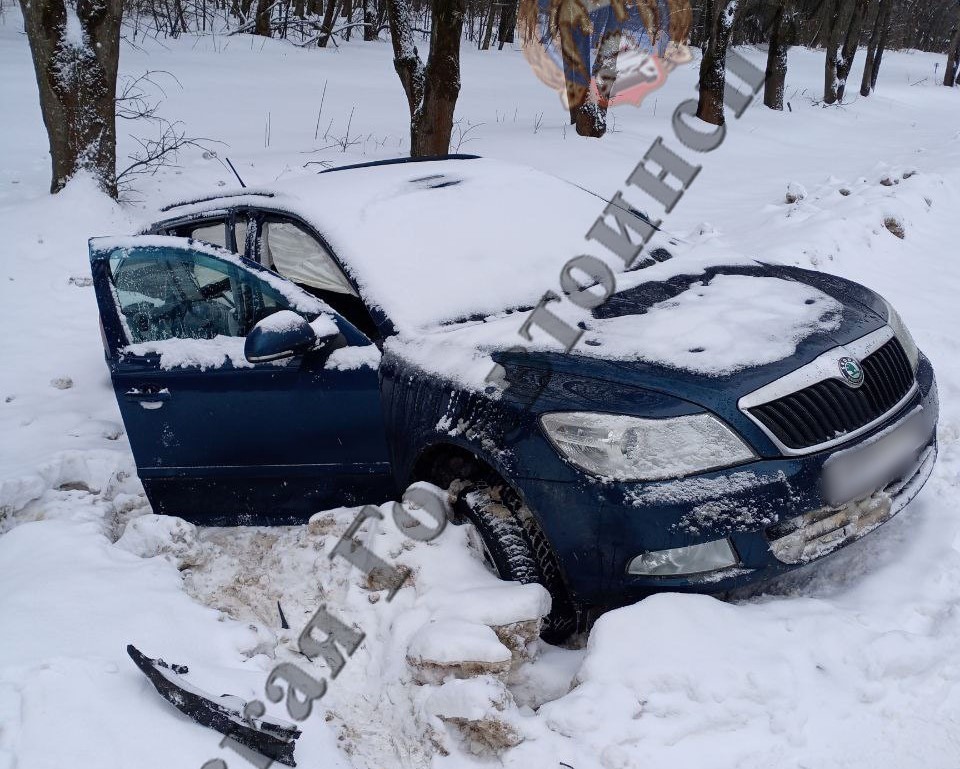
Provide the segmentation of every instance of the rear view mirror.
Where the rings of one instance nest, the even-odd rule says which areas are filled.
[[[314,329],[303,317],[289,310],[282,310],[268,316],[257,323],[246,338],[244,352],[246,358],[251,364],[278,360],[307,352],[321,345],[324,340],[318,337]]]

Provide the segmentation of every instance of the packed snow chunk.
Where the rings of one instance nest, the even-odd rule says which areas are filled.
[[[197,527],[180,518],[164,515],[148,514],[129,521],[116,546],[146,559],[160,555],[170,556],[180,570],[205,563],[209,555],[208,550],[199,539]]]
[[[807,189],[802,185],[795,182],[790,182],[787,187],[787,190],[785,198],[786,203],[793,204],[804,200],[807,196]]]
[[[455,591],[433,591],[423,596],[422,605],[433,610],[436,618],[457,617],[489,626],[503,645],[510,650],[512,658],[511,671],[515,671],[522,663],[534,657],[539,647],[534,643],[539,639],[542,620],[549,612],[551,607],[551,597],[546,589],[538,584],[502,583],[483,587],[471,588]]]
[[[16,514],[50,490],[80,489],[110,499],[122,493],[135,495],[142,492],[131,456],[114,451],[87,450],[59,452],[39,466],[30,475],[0,479],[0,531],[15,524],[12,520],[4,519],[7,514]],[[86,517],[88,510],[83,508],[76,513],[68,509],[68,514]],[[50,517],[49,511],[44,513],[43,517]],[[96,511],[92,515],[99,516],[102,512]]]
[[[577,347],[580,353],[603,358],[625,360],[638,359],[709,375],[724,375],[749,367],[764,365],[787,358],[795,352],[800,341],[813,334],[829,332],[839,327],[842,315],[842,305],[826,294],[809,286],[780,278],[737,275],[717,275],[708,284],[696,283],[675,298],[653,305],[646,314],[599,319],[589,322],[584,344]]]
[[[512,658],[510,650],[502,644],[493,630],[485,625],[458,619],[444,619],[429,622],[415,633],[408,646],[407,659],[414,671],[415,677],[420,683],[438,683],[449,677],[466,678],[485,674],[503,678],[509,671]]]
[[[498,640],[490,628],[481,624],[458,619],[434,620],[425,625],[411,640],[408,650],[408,656],[414,659],[447,664],[466,660],[495,663],[509,660],[509,653]]]
[[[423,605],[433,610],[437,618],[459,617],[493,627],[530,620],[541,619],[549,613],[551,606],[550,594],[543,586],[535,583],[527,584],[501,583],[488,586],[453,591],[435,591],[423,597]]]
[[[221,368],[229,363],[235,368],[248,368],[253,366],[244,355],[245,338],[219,335],[211,339],[182,339],[174,338],[128,345],[121,352],[139,356],[154,354],[160,355],[160,367],[165,370],[180,368],[198,368],[202,370]]]
[[[469,751],[475,755],[498,754],[519,744],[524,739],[517,725],[518,714],[512,696],[501,681],[488,675],[468,680],[450,680],[435,688],[431,689],[422,707],[428,717],[434,717],[454,727],[459,733]]]
[[[337,349],[332,352],[325,365],[325,369],[340,370],[354,370],[366,367],[376,370],[380,364],[381,354],[376,345],[366,345],[364,346],[350,346]]]

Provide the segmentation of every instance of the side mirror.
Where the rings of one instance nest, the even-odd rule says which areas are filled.
[[[298,314],[288,310],[282,310],[272,314],[258,322],[246,337],[244,355],[249,362],[256,363],[278,360],[307,352],[323,345],[327,338],[319,337],[311,324]]]

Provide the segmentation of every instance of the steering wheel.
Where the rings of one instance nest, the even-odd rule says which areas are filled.
[[[169,301],[159,307],[147,302],[140,302],[129,306],[124,312],[129,326],[135,337],[145,341],[175,337],[182,338],[213,338],[216,334],[216,322],[207,312],[199,312],[194,308],[198,304],[202,310],[211,307],[205,299],[185,299],[177,301]]]
[[[178,305],[174,303],[168,303],[158,306],[146,301],[142,301],[129,305],[123,309],[123,313],[134,337],[145,341],[158,337],[162,338],[167,335],[155,333],[160,329],[172,327],[173,321],[173,314]]]

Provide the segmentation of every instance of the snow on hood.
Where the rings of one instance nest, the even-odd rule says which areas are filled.
[[[604,360],[645,362],[710,376],[721,376],[783,360],[793,355],[803,340],[817,333],[828,334],[841,326],[844,305],[813,286],[779,277],[735,274],[717,274],[708,279],[690,281],[690,286],[671,298],[613,316],[568,315],[565,319],[571,326],[578,322],[585,332],[570,354]],[[555,340],[541,333],[528,342],[517,333],[528,314],[510,313],[415,336],[402,335],[388,339],[386,349],[423,369],[434,372],[471,389],[482,389],[493,365],[491,354],[523,343],[528,351],[556,352],[560,349]]]
[[[746,368],[772,363],[793,355],[800,341],[816,332],[829,332],[839,328],[842,316],[842,305],[830,296],[810,286],[781,278],[721,274],[706,283],[698,282],[675,298],[655,304],[644,314],[595,319],[587,323],[587,332],[578,348],[578,353],[610,360],[641,360],[710,375],[724,375]]]

